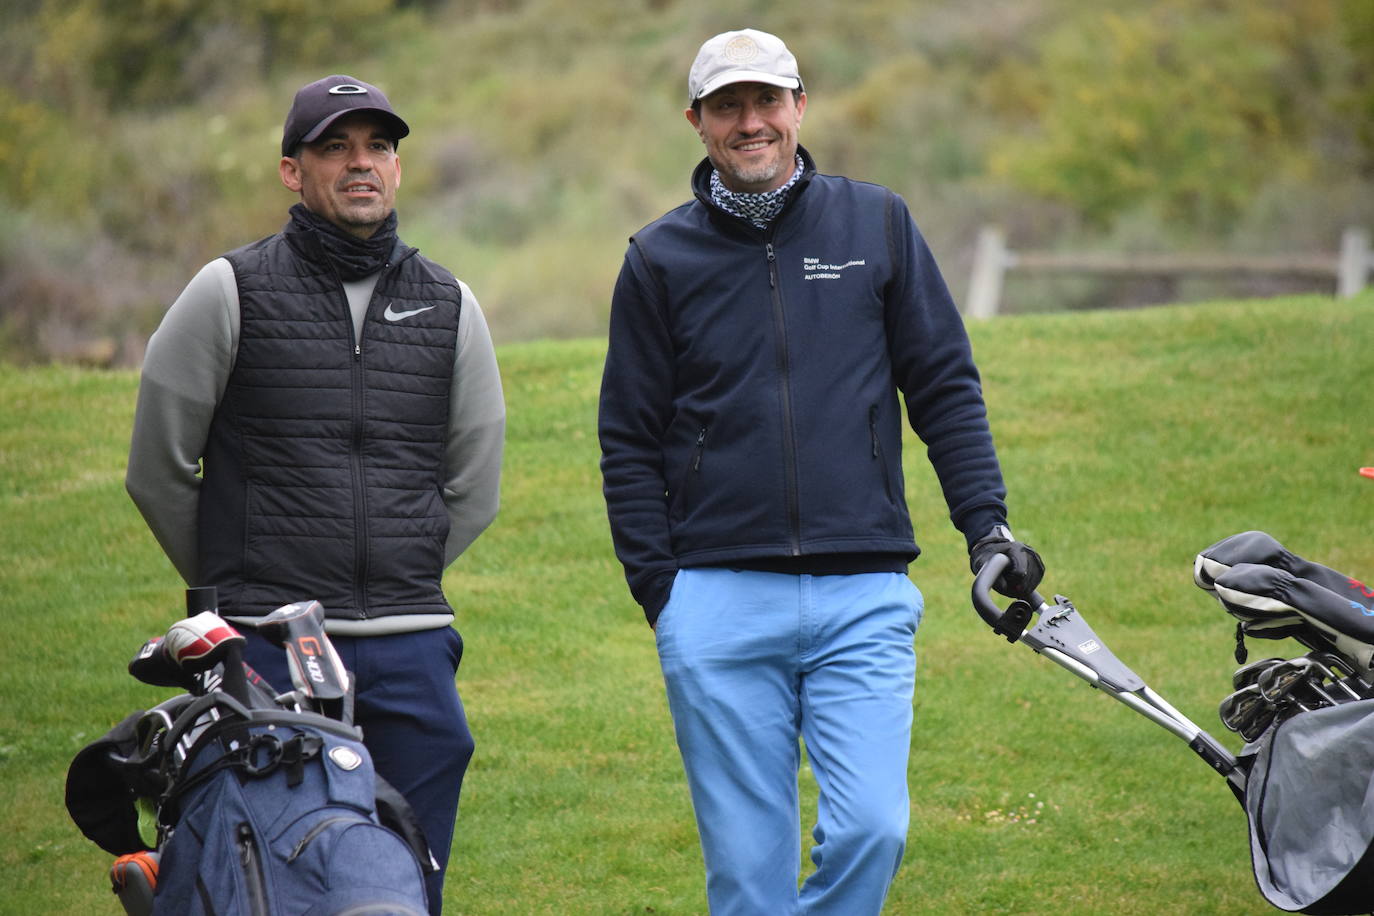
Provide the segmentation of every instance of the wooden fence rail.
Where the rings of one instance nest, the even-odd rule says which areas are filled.
[[[1001,229],[989,225],[979,232],[965,311],[970,318],[990,318],[998,314],[1006,272],[1010,270],[1050,271],[1126,275],[1228,274],[1274,274],[1334,278],[1338,297],[1352,297],[1364,289],[1374,268],[1374,255],[1368,230],[1349,227],[1343,234],[1339,254],[1252,255],[1238,254],[1134,254],[1031,251],[1018,252],[1007,249]]]

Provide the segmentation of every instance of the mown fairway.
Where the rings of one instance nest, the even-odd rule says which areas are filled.
[[[1046,593],[1068,594],[1114,652],[1171,702],[1236,748],[1215,717],[1233,669],[1233,622],[1190,581],[1196,551],[1240,529],[1264,528],[1296,552],[1368,580],[1374,573],[1374,484],[1355,471],[1374,462],[1374,296],[1351,302],[1315,298],[1003,319],[971,328],[1011,494],[1012,526],[1047,559]],[[581,341],[503,347],[510,425],[501,517],[445,580],[468,648],[459,679],[479,746],[465,789],[445,907],[449,914],[702,914],[701,866],[648,628],[629,598],[610,548],[599,488],[594,412],[603,344]],[[911,845],[891,898],[889,913],[1240,914],[1267,912],[1250,878],[1244,817],[1223,784],[1175,738],[1025,649],[994,637],[969,608],[966,557],[914,438],[907,449],[908,494],[925,554],[911,570],[928,603],[920,636]],[[124,671],[132,652],[179,615],[182,587],[123,491],[122,474],[137,381],[133,373],[0,369],[0,820],[1,914],[119,913],[104,878],[110,859],[81,836],[65,814],[61,789],[70,757],[131,710],[152,705],[169,693],[135,683]],[[1252,658],[1295,648],[1251,643]]]

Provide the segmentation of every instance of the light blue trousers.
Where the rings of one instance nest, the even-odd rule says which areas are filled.
[[[708,901],[713,916],[787,916],[791,914],[878,915],[904,851],[909,819],[907,776],[915,669],[914,638],[924,603],[907,576],[895,573],[819,576],[700,568],[680,570],[655,630],[671,714],[688,781],[705,859]],[[803,741],[820,792],[812,858],[815,868],[800,889],[799,737]]]

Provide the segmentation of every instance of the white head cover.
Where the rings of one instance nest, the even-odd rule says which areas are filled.
[[[796,59],[779,37],[752,28],[721,33],[707,41],[701,47],[689,73],[689,104],[727,85],[742,82],[757,82],[789,89],[803,88]]]

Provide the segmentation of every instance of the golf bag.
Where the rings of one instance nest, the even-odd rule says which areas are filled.
[[[1269,658],[1243,666],[1232,679],[1236,691],[1221,703],[1222,723],[1248,740],[1237,761],[1247,772],[1243,803],[1249,824],[1252,865],[1258,888],[1271,904],[1286,911],[1319,914],[1369,913],[1374,907],[1374,690],[1370,667],[1374,656],[1374,590],[1354,578],[1294,555],[1266,533],[1250,530],[1225,539],[1199,553],[1194,568],[1195,583],[1212,593],[1237,621],[1237,662],[1245,662],[1245,636],[1266,639],[1291,638],[1312,651],[1292,659]]]
[[[1374,661],[1374,590],[1357,580],[1294,555],[1267,534],[1253,530],[1229,537],[1199,553],[1194,563],[1194,579],[1237,618],[1235,691],[1220,704],[1221,722],[1247,742],[1237,756],[1171,706],[1113,654],[1065,596],[1055,595],[1053,605],[1036,593],[1015,599],[1004,610],[990,594],[1007,561],[996,555],[977,573],[971,594],[974,607],[999,636],[1025,644],[1177,736],[1226,781],[1247,815],[1254,878],[1265,899],[1281,910],[1314,914],[1357,914],[1374,912]],[[1311,651],[1296,658],[1268,658],[1247,664],[1246,638],[1292,639]]]
[[[113,888],[129,913],[141,916],[261,916],[340,916],[424,916],[427,912],[423,874],[433,863],[414,814],[401,796],[376,775],[359,731],[351,724],[348,678],[322,631],[323,611],[316,601],[287,606],[271,616],[319,624],[318,635],[285,643],[295,669],[298,661],[325,689],[304,676],[291,693],[277,694],[241,662],[242,637],[211,612],[173,626],[164,640],[150,640],[129,668],[150,683],[181,681],[192,689],[149,710],[136,712],[78,754],[68,772],[66,806],[84,835],[118,858],[112,873]],[[156,808],[156,840],[147,843],[139,824],[139,804]],[[329,691],[327,681],[341,675],[344,689]],[[331,709],[343,719],[320,714],[316,709]]]

